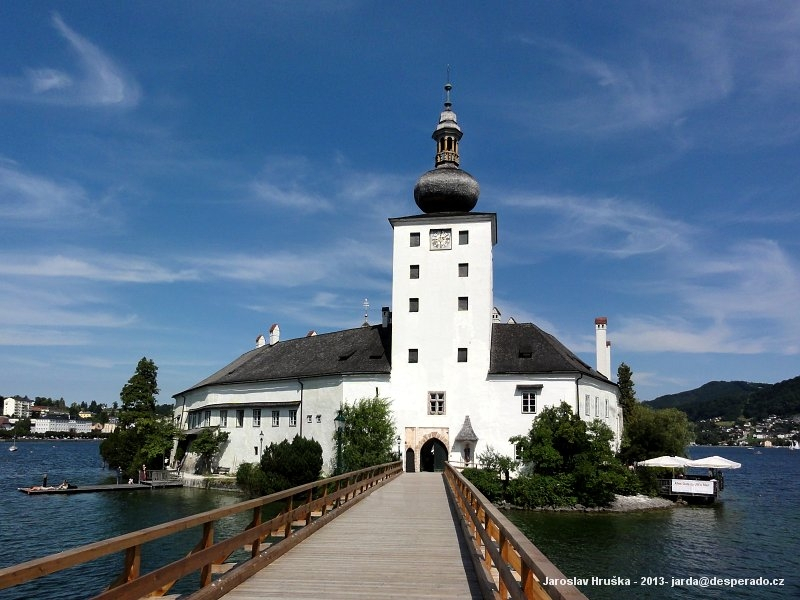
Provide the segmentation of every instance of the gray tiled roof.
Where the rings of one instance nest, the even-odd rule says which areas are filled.
[[[391,374],[391,329],[376,325],[288,340],[254,349],[244,354],[214,374],[175,396],[209,385],[246,383],[331,375],[360,374]],[[600,379],[607,379],[584,362],[554,337],[531,323],[505,324],[494,323],[492,327],[492,341],[489,374],[582,373]]]
[[[214,374],[175,396],[209,385],[267,381],[331,375],[356,374],[390,374],[390,329],[376,325],[281,341],[271,346],[267,345],[247,352]]]
[[[607,379],[579,358],[552,335],[548,334],[532,323],[524,323],[506,324],[494,323],[492,329],[491,356],[489,374],[522,374],[578,372],[602,379]]]

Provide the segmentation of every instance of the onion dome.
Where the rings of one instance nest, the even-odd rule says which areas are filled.
[[[414,198],[419,208],[426,213],[453,212],[468,212],[475,207],[480,191],[478,182],[468,173],[459,168],[458,144],[463,134],[457,122],[456,114],[452,110],[452,104],[450,100],[450,92],[452,85],[448,82],[445,86],[446,97],[443,110],[440,115],[439,122],[432,135],[437,145],[435,168],[423,174],[418,180],[414,189]]]

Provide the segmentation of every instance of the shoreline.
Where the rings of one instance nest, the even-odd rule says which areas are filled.
[[[562,507],[546,507],[526,508],[505,504],[497,505],[502,510],[538,511],[546,512],[604,513],[623,513],[670,509],[680,506],[683,504],[661,497],[653,497],[640,494],[633,496],[616,495],[614,500],[609,506],[601,507],[588,507],[581,505]]]

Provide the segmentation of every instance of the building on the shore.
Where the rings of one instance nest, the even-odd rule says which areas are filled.
[[[341,404],[376,395],[390,399],[398,434],[398,443],[407,471],[439,469],[445,459],[459,466],[474,465],[477,456],[490,447],[503,455],[514,456],[516,451],[508,438],[526,433],[540,410],[565,402],[586,421],[601,420],[612,429],[618,447],[623,424],[617,385],[610,380],[610,345],[606,338],[607,319],[595,319],[596,367],[588,365],[555,338],[532,323],[503,322],[493,300],[493,249],[497,241],[497,214],[472,211],[478,202],[479,184],[459,166],[459,144],[462,133],[451,104],[448,83],[445,103],[433,135],[436,144],[435,167],[418,179],[413,195],[421,213],[388,219],[393,231],[392,306],[382,308],[382,323],[281,341],[279,326],[272,325],[268,338],[257,336],[256,347],[192,387],[174,395],[176,420],[189,437],[207,427],[219,428],[231,434],[218,459],[220,466],[234,469],[243,462],[257,462],[267,444],[300,435],[317,440],[322,445],[326,468],[334,456],[334,419]]]
[[[3,400],[3,415],[10,417],[21,418],[29,418],[31,414],[32,401],[25,399],[20,399],[12,397],[8,397]]]
[[[36,434],[56,433],[59,434],[72,434],[91,433],[93,430],[93,424],[91,420],[76,419],[52,417],[47,417],[43,418],[31,418],[31,433]]]

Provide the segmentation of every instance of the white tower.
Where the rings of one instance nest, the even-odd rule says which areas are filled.
[[[390,219],[393,229],[392,352],[392,393],[399,432],[418,468],[421,460],[430,460],[429,453],[455,452],[455,438],[474,404],[484,396],[490,355],[493,301],[492,252],[496,239],[496,214],[471,212],[477,202],[480,187],[473,177],[459,168],[458,142],[463,136],[448,96],[452,85],[445,85],[446,101],[433,137],[437,145],[435,168],[420,176],[414,191],[416,203],[424,214]]]

